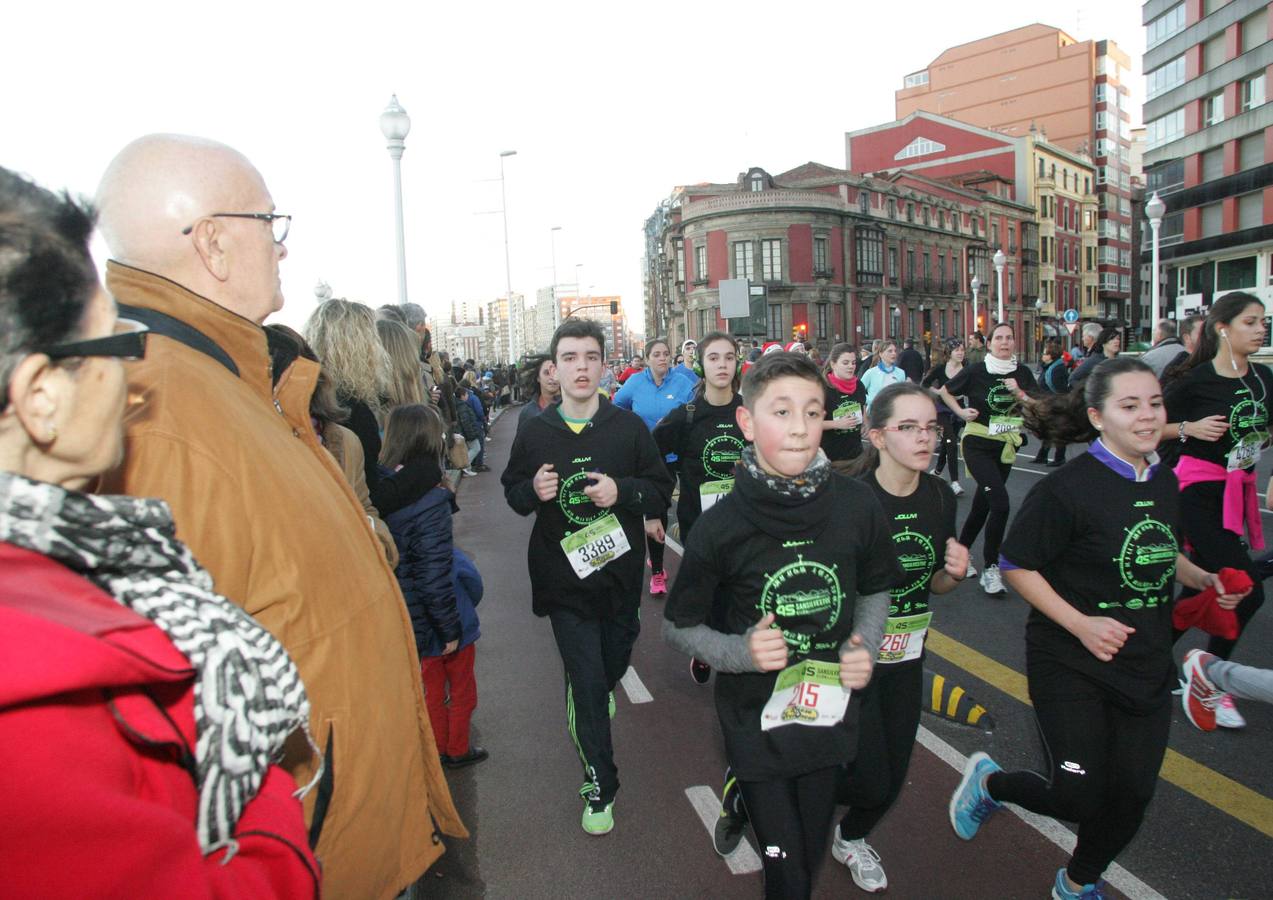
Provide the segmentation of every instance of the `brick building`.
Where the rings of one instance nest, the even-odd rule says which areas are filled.
[[[1269,127],[1273,122],[1273,105],[1266,103],[1268,66],[1273,65],[1273,17],[1263,0],[1183,0],[1151,0],[1142,5],[1148,40],[1144,63],[1148,88],[1144,112],[1146,139],[1144,158],[1147,197],[1156,191],[1167,207],[1160,232],[1163,310],[1183,314],[1208,305],[1228,290],[1243,289],[1258,294],[1268,305],[1273,296],[1273,145]],[[1141,248],[1142,260],[1150,261],[1152,232],[1145,227]]]
[[[1034,24],[954,47],[938,55],[926,68],[905,77],[903,88],[895,93],[896,116],[901,120],[920,110],[939,114],[1016,138],[1036,134],[1057,148],[1092,159],[1097,210],[1097,306],[1091,315],[1127,322],[1131,292],[1131,224],[1129,58],[1113,41],[1077,41],[1058,28]]]

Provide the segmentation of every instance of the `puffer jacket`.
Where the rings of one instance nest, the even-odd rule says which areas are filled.
[[[413,625],[419,657],[441,656],[446,644],[461,637],[462,627],[452,580],[453,555],[452,518],[454,496],[449,489],[439,486],[431,489],[416,501],[389,516],[386,520],[399,551],[399,564],[395,572]]]
[[[477,641],[480,636],[480,623],[476,611],[476,607],[483,597],[484,587],[480,574],[473,562],[459,547],[453,549],[453,563],[452,582],[461,623],[462,633],[457,650],[462,649]]]
[[[475,441],[480,439],[481,435],[477,417],[466,399],[456,403],[456,409],[458,430],[466,441]]]

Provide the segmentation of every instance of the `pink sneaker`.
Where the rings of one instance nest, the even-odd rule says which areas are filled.
[[[656,572],[651,575],[649,592],[652,596],[659,595],[665,595],[667,592],[667,586],[665,573],[661,572]]]

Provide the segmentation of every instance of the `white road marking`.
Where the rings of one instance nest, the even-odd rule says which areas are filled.
[[[684,792],[707,831],[710,839],[714,835],[715,825],[720,812],[720,799],[712,788],[706,785],[687,787]],[[739,875],[761,871],[762,865],[761,860],[745,836],[735,850],[724,859],[732,874]]]
[[[653,698],[639,677],[635,669],[630,666],[625,673],[620,682],[630,702],[634,704],[639,704],[652,702]]]
[[[1069,855],[1073,851],[1076,840],[1074,833],[1051,818],[1040,816],[1011,804],[1005,804],[1009,810]],[[1131,900],[1165,900],[1162,895],[1118,864],[1112,863],[1102,877]],[[917,741],[935,755],[959,772],[963,771],[967,758],[953,747],[922,725],[918,730]]]

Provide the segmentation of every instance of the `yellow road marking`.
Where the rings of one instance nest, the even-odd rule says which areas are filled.
[[[947,706],[947,716],[953,718],[955,717],[959,701],[963,696],[965,692],[961,687],[955,686],[951,692]]]
[[[941,699],[944,682],[943,676],[935,674],[932,682],[930,708],[935,712],[940,711],[941,707]]]
[[[1159,774],[1162,779],[1268,836],[1273,838],[1273,800],[1169,748]],[[926,645],[929,650],[1025,704],[1030,704],[1026,676],[935,630],[929,628]]]

